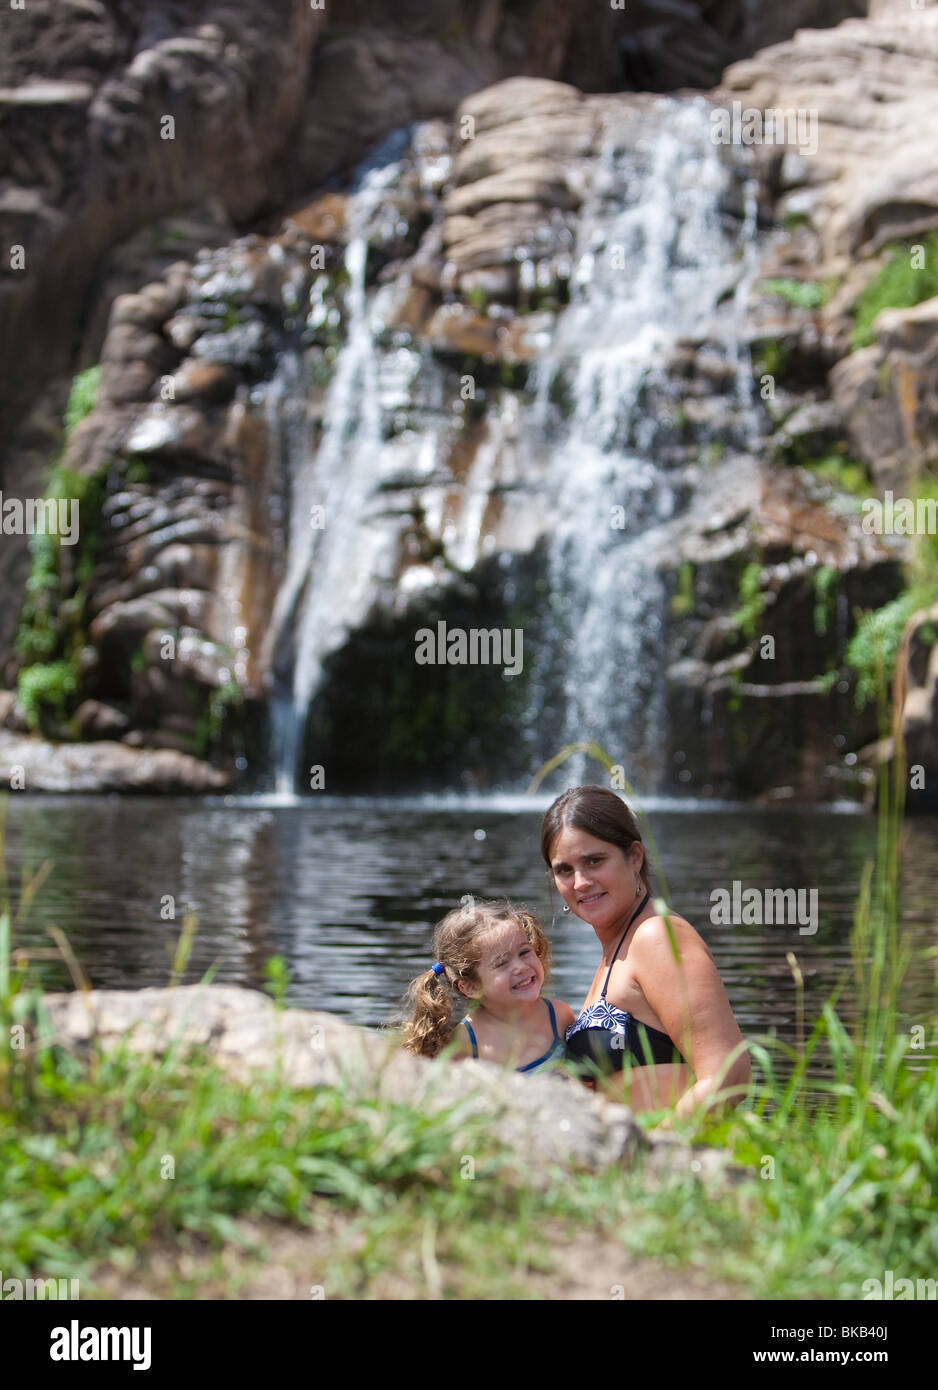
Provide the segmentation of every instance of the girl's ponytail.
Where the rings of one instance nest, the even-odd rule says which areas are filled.
[[[411,1016],[405,1027],[404,1048],[417,1056],[435,1057],[452,1038],[456,1025],[453,1015],[453,994],[445,972],[436,973],[432,968],[414,979],[407,992],[406,1007]]]

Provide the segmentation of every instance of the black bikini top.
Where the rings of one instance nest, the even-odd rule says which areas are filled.
[[[648,891],[633,913],[612,957],[599,1000],[584,1009],[566,1031],[567,1056],[572,1060],[585,1063],[587,1074],[597,1068],[603,1075],[622,1070],[627,1052],[631,1062],[641,1064],[684,1062],[668,1034],[637,1020],[629,1013],[609,1004],[605,998],[613,965],[633,923],[648,902]]]

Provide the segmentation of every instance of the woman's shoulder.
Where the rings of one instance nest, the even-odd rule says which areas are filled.
[[[656,913],[645,919],[636,926],[630,946],[630,954],[634,957],[653,956],[667,950],[673,960],[675,946],[681,954],[703,952],[712,960],[712,952],[697,930],[685,918],[670,910],[667,915]]]

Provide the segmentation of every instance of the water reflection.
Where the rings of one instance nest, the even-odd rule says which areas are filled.
[[[279,952],[290,967],[290,1003],[335,1012],[363,1025],[380,1025],[389,1018],[412,976],[429,965],[431,926],[465,894],[511,896],[534,908],[551,928],[555,958],[552,993],[579,1007],[598,961],[595,937],[587,925],[559,912],[560,902],[551,892],[537,850],[541,807],[528,810],[310,800],[286,805],[111,797],[10,797],[7,858],[13,885],[47,858],[55,864],[34,905],[24,942],[46,946],[45,926],[62,925],[93,985],[109,988],[164,985],[185,910],[195,910],[200,922],[186,978],[193,982],[214,966],[216,981],[260,987],[268,956]],[[775,1031],[790,1043],[795,1041],[796,989],[785,954],[793,951],[803,971],[808,1029],[839,978],[851,972],[849,931],[863,864],[874,853],[876,828],[871,818],[808,810],[706,808],[693,811],[658,810],[648,816],[673,904],[710,943],[741,1026],[746,1035]],[[901,997],[907,1024],[925,1023],[929,1049],[935,1048],[935,960],[922,955],[935,941],[938,822],[916,819],[905,828],[901,930],[917,955]],[[816,935],[800,934],[796,926],[717,926],[710,923],[711,892],[736,880],[745,888],[818,888],[819,921]],[[53,963],[43,967],[48,988],[67,987],[63,968]],[[850,983],[837,1006],[845,1018],[853,1012]]]

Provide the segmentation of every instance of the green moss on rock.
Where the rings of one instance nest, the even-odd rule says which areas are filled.
[[[888,308],[911,308],[938,295],[938,232],[932,232],[918,243],[893,243],[887,248],[888,258],[879,273],[854,302],[852,312],[855,318],[855,326],[851,339],[851,347],[855,350],[871,345],[874,340],[873,326],[879,313]]]

